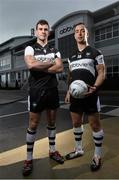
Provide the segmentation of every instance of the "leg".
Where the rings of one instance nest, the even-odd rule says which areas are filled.
[[[83,128],[82,124],[83,118],[83,113],[78,113],[80,114],[73,112],[71,112],[71,115],[73,127],[75,139],[75,151],[72,152],[66,155],[66,159],[69,160],[80,156],[84,154],[84,151],[82,149],[82,140]]]
[[[90,113],[88,117],[89,121],[89,122],[93,132],[93,138],[95,145],[94,155],[93,158],[93,162],[91,166],[91,169],[94,171],[100,168],[101,162],[101,153],[103,137],[104,135],[103,130],[101,126],[100,119],[100,114],[98,113],[92,113],[91,115]]]
[[[29,126],[27,130],[26,140],[27,146],[27,160],[25,160],[23,170],[23,174],[24,176],[28,176],[32,171],[33,165],[32,158],[33,160],[33,151],[35,139],[36,131],[38,125],[39,119],[39,114],[30,112],[29,115]]]
[[[83,118],[83,113],[78,114],[73,112],[71,112],[71,115],[73,127],[75,139],[75,149],[76,151],[81,150],[82,150],[82,140],[83,128],[82,124]]]
[[[65,163],[64,162],[64,158],[60,155],[58,151],[57,152],[55,146],[56,130],[56,110],[47,110],[47,116],[48,128],[47,126],[48,131],[49,145],[49,154],[50,158],[61,164]]]
[[[31,112],[29,114],[29,126],[27,130],[26,143],[27,141],[27,160],[32,160],[33,156],[32,158],[33,153],[33,149],[34,145],[36,132],[40,116],[39,115],[39,114]]]
[[[55,152],[56,151],[55,146],[56,131],[56,110],[47,110],[47,124],[48,124],[47,128],[48,132],[49,144],[49,148],[50,152]]]

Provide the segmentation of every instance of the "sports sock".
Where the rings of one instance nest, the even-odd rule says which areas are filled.
[[[76,151],[81,150],[82,150],[82,138],[83,130],[83,126],[79,127],[75,127],[73,128],[74,132],[75,140],[75,147]]]
[[[93,138],[95,145],[94,157],[95,156],[100,156],[101,158],[101,153],[102,145],[104,134],[103,129],[101,129],[101,130],[97,132],[93,132]]]
[[[36,131],[35,130],[27,129],[26,141],[27,147],[27,160],[32,160],[33,156],[32,158],[33,154],[33,150],[35,139]]]
[[[55,147],[55,143],[56,131],[56,127],[54,126],[49,126],[47,127],[49,142],[49,148],[50,152],[55,152],[56,151]]]

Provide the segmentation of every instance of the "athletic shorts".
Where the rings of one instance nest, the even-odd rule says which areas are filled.
[[[56,86],[55,88],[51,88],[46,90],[39,90],[38,92],[38,90],[34,88],[35,89],[30,89],[28,99],[28,110],[31,112],[38,113],[43,111],[47,109],[54,110],[58,108],[59,106],[59,99],[58,90]]]
[[[100,112],[100,105],[99,96],[97,94],[93,94],[85,98],[79,99],[78,99],[71,97],[70,102],[71,102],[70,107],[70,111],[73,112],[79,113],[83,112],[88,113],[86,114]]]

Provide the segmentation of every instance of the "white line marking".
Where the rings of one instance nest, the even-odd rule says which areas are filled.
[[[0,118],[5,118],[6,117],[13,116],[21,114],[24,114],[28,112],[29,111],[25,111],[21,112],[10,114],[0,116]]]

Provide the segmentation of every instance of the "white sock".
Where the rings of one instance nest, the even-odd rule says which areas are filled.
[[[101,130],[97,132],[93,132],[93,137],[95,145],[94,157],[95,156],[100,156],[101,157],[102,144],[104,135],[103,129],[101,129]]]
[[[26,141],[27,145],[27,160],[32,160],[33,158],[33,150],[35,139],[36,131],[35,130],[27,129]]]
[[[83,129],[83,125],[80,127],[78,127],[74,128],[76,127],[73,128],[74,132],[75,140],[75,147],[76,151],[81,150],[82,150],[82,139]]]
[[[55,126],[53,127],[49,126],[47,127],[49,142],[49,151],[51,152],[55,152],[56,151],[55,147],[55,143],[56,131],[56,127]]]

